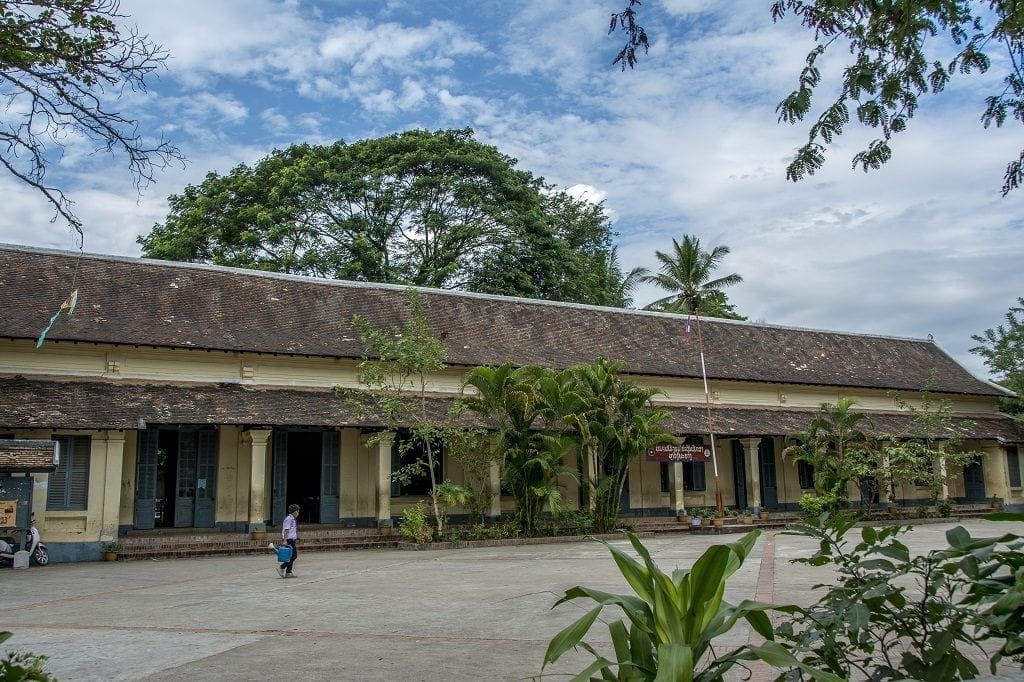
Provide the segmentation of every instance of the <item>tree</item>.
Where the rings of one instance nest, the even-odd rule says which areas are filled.
[[[1017,415],[1018,419],[1024,419],[1024,316],[1024,296],[1017,299],[1018,306],[1012,306],[1005,315],[1006,323],[986,330],[982,335],[971,335],[978,345],[970,350],[984,358],[984,363],[997,378],[998,383],[1017,394],[1016,398],[1008,397],[999,399],[1001,406],[1006,412]]]
[[[562,504],[558,480],[565,476],[573,477],[576,473],[564,464],[570,440],[545,432],[540,425],[542,407],[537,383],[543,378],[551,376],[551,371],[534,365],[519,367],[506,363],[498,367],[476,367],[468,373],[464,386],[473,389],[462,398],[463,408],[474,412],[489,426],[495,437],[495,447],[501,458],[501,475],[503,487],[511,492],[516,501],[516,520],[523,535],[532,536],[538,533],[545,507],[554,514]]]
[[[1002,126],[1009,117],[1024,123],[1024,5],[1014,0],[907,0],[900,2],[877,2],[873,0],[775,0],[770,13],[774,22],[792,12],[806,28],[814,32],[816,45],[808,54],[796,89],[778,105],[779,120],[796,124],[810,114],[814,92],[822,83],[822,71],[817,63],[830,48],[849,49],[853,59],[843,70],[839,86],[829,88],[839,93],[810,127],[807,140],[787,168],[787,178],[796,181],[815,172],[824,164],[826,147],[843,132],[853,113],[860,123],[881,133],[853,158],[852,165],[866,170],[879,168],[892,157],[890,142],[894,134],[905,131],[923,96],[940,94],[953,77],[986,72],[992,64],[991,50],[1005,50],[1006,74],[1000,89],[986,97],[981,119],[983,127]],[[609,33],[624,30],[628,41],[614,62],[635,67],[637,49],[647,50],[649,36],[637,22],[636,0],[630,0],[625,11],[613,15]],[[1024,150],[1007,164],[1002,189],[1003,196],[1024,183]],[[947,46],[954,46],[952,58],[947,56]],[[949,41],[933,40],[942,33]]]
[[[595,265],[609,256],[612,230],[603,208],[551,190],[541,179],[515,167],[517,161],[475,140],[472,129],[431,131],[414,130],[348,144],[342,141],[326,146],[302,144],[275,151],[251,167],[241,164],[223,176],[211,172],[202,183],[171,197],[168,218],[139,240],[145,257],[217,264],[322,277],[405,284],[581,302],[607,301],[606,283],[594,277]]]
[[[808,464],[814,468],[815,492],[827,502],[826,506],[834,509],[846,501],[848,484],[862,474],[873,469],[875,445],[873,441],[862,428],[871,424],[867,415],[853,409],[858,401],[849,397],[841,397],[837,404],[823,403],[805,430],[787,436],[787,446],[783,451],[783,455]]]
[[[427,406],[427,381],[429,376],[444,369],[447,351],[426,320],[421,294],[411,287],[407,292],[408,321],[399,327],[382,329],[373,327],[367,319],[357,315],[352,322],[360,331],[367,350],[358,367],[359,379],[373,398],[373,405],[392,433],[402,427],[408,428],[412,437],[397,444],[402,452],[422,452],[422,457],[393,472],[392,477],[405,483],[415,477],[429,476],[431,507],[437,537],[441,537],[445,530],[446,508],[465,502],[465,490],[449,481],[438,481],[437,476],[445,442],[451,440],[462,442],[465,436],[460,429],[433,416]],[[335,392],[347,395],[356,409],[366,410],[361,393],[336,388]],[[388,435],[385,431],[371,436],[368,442],[378,443]],[[410,388],[414,399],[410,404],[409,396]]]
[[[131,30],[123,33],[115,21],[122,18],[116,0],[1,0],[0,15],[0,95],[6,100],[4,121],[0,127],[0,163],[13,176],[41,193],[55,210],[54,218],[63,218],[82,238],[82,224],[72,210],[72,203],[63,191],[46,181],[47,170],[63,156],[64,140],[71,135],[86,139],[95,145],[95,150],[126,155],[137,189],[153,180],[154,170],[183,159],[178,149],[166,141],[149,141],[138,131],[137,122],[119,112],[108,109],[107,89],[143,91],[146,77],[164,64],[168,55],[146,37]]]
[[[965,450],[963,445],[973,424],[969,422],[954,422],[952,418],[952,402],[947,399],[937,399],[933,393],[937,374],[933,371],[922,392],[920,406],[912,404],[893,391],[889,394],[901,410],[910,414],[913,421],[909,438],[890,435],[882,451],[885,456],[880,463],[879,473],[894,495],[897,485],[915,484],[928,488],[934,501],[939,500],[944,488],[953,478],[962,474],[962,469],[985,454],[980,452]]]
[[[622,493],[627,481],[629,466],[651,447],[659,444],[677,442],[673,436],[658,425],[670,416],[666,410],[653,408],[651,401],[652,397],[664,393],[658,389],[642,387],[621,377],[623,363],[602,358],[590,363],[575,365],[542,382],[540,388],[545,423],[551,426],[562,424],[568,427],[564,433],[576,441],[578,455],[590,463],[584,468],[589,497],[594,502],[594,526],[601,532],[613,531],[618,518]]]
[[[747,319],[734,311],[722,289],[742,282],[742,277],[735,273],[712,279],[713,274],[730,250],[728,246],[718,245],[709,252],[702,249],[699,238],[684,234],[682,245],[673,238],[673,250],[669,253],[655,251],[656,258],[661,262],[661,272],[654,275],[645,274],[640,277],[641,281],[653,283],[672,293],[647,305],[644,309],[731,319]]]

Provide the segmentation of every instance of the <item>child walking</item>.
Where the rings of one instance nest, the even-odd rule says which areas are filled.
[[[282,523],[282,541],[288,545],[291,549],[291,554],[290,559],[287,563],[283,563],[279,566],[278,571],[279,575],[283,578],[291,578],[296,577],[292,569],[297,556],[297,541],[298,537],[297,526],[297,520],[300,510],[299,504],[291,504],[288,508],[288,513]]]

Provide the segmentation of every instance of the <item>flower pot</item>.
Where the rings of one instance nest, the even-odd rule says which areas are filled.
[[[117,560],[118,552],[106,551],[104,554],[104,561],[111,562]]]
[[[747,515],[743,517],[742,518],[742,523],[745,525],[753,525],[754,520],[752,515]]]
[[[251,534],[254,541],[261,542],[265,540],[265,530],[253,530]]]
[[[691,517],[689,514],[677,514],[677,521],[681,523],[688,524],[690,523]]]
[[[761,511],[759,515],[760,520],[768,520],[769,518],[769,512],[767,511]]]
[[[713,525],[716,527],[720,527],[724,526],[725,520],[725,519],[721,517],[717,517],[713,519]]]

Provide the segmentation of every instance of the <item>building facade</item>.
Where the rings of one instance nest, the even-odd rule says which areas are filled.
[[[384,423],[358,411],[332,388],[360,389],[356,369],[365,349],[352,318],[358,314],[380,328],[406,322],[406,293],[403,287],[322,280],[209,266],[0,246],[0,438],[56,440],[61,454],[56,471],[33,475],[32,511],[55,561],[98,558],[101,544],[128,530],[187,528],[257,532],[280,521],[289,502],[302,504],[306,523],[359,526],[385,526],[424,496],[423,486],[396,484],[390,474],[399,465],[391,433],[376,437]],[[899,409],[893,393],[913,402],[934,374],[934,394],[951,402],[955,419],[970,427],[967,447],[985,455],[949,485],[948,497],[968,501],[1001,500],[1010,507],[1023,505],[1020,446],[1024,438],[1015,422],[998,411],[997,399],[1008,391],[972,376],[930,341],[850,334],[704,319],[703,332],[720,487],[726,505],[742,508],[791,509],[811,484],[805,471],[781,455],[786,435],[804,428],[822,403],[853,396],[880,432],[910,435],[911,418]],[[510,362],[561,368],[602,357],[621,360],[630,379],[663,390],[658,403],[670,411],[669,429],[692,442],[709,442],[699,353],[680,316],[425,289],[421,291],[428,321],[447,347],[449,368],[430,377],[430,403],[441,413],[460,393],[467,370]],[[714,505],[716,491],[711,466],[647,461],[633,463],[622,508],[627,515],[674,515],[682,509]],[[511,511],[512,499],[500,496],[498,466],[491,471],[492,517]],[[72,292],[78,292],[74,311],[62,310],[37,348],[39,335]],[[896,491],[902,501],[926,499],[928,491],[911,486]],[[444,458],[444,477],[461,482],[457,463]],[[577,500],[579,491],[569,481],[563,499]],[[0,478],[26,475],[0,469]]]

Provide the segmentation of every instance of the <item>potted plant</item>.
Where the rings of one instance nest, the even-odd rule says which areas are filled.
[[[742,520],[743,525],[753,525],[754,517],[753,510],[749,508],[743,510]]]
[[[104,559],[106,561],[116,561],[119,554],[123,549],[119,543],[114,540],[103,545]]]
[[[761,509],[759,513],[759,519],[762,520],[768,520],[769,518],[769,512],[765,509]]]
[[[737,509],[730,507],[726,507],[723,512],[726,522],[730,523],[739,523],[739,512]]]
[[[993,495],[991,499],[991,508],[994,509],[1000,509],[1000,503],[995,495]]]
[[[707,507],[700,510],[699,516],[702,521],[703,525],[710,525],[716,518],[716,513],[715,508]]]

